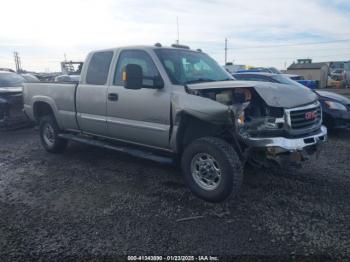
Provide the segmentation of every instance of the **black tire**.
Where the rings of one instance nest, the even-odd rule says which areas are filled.
[[[41,143],[45,150],[51,153],[62,153],[65,149],[67,147],[68,141],[59,137],[58,136],[60,132],[60,130],[58,126],[54,117],[50,115],[46,115],[48,116],[43,116],[40,120],[39,130]],[[48,137],[47,133],[47,129],[50,129],[50,136]]]
[[[241,162],[234,148],[224,140],[213,137],[204,137],[195,140],[187,147],[183,153],[181,163],[184,176],[188,186],[195,195],[209,202],[220,202],[226,200],[232,193],[235,197],[240,189],[243,179],[243,170]],[[204,180],[195,174],[199,166],[201,167],[207,156],[209,157],[209,162],[213,162],[213,158],[215,160],[212,167],[216,170],[220,170],[221,175],[219,179],[213,180],[213,182],[217,186],[212,188],[203,188],[207,186],[205,181],[206,177]],[[209,174],[212,170],[209,166]],[[208,167],[204,166],[204,170]],[[192,170],[194,170],[194,174],[192,174]],[[201,165],[198,165],[198,160]],[[206,175],[208,172],[204,171]]]

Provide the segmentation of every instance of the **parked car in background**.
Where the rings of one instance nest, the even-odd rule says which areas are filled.
[[[343,69],[337,69],[333,70],[330,74],[331,78],[338,81],[342,81],[346,79],[346,71]]]
[[[337,94],[331,92],[318,90],[313,90],[318,96],[318,98],[321,104],[323,115],[323,123],[329,128],[346,128],[350,127],[350,100],[344,96]],[[305,88],[305,86],[293,80],[289,77],[285,75],[278,74],[258,73],[240,73],[232,75],[238,80],[271,82],[275,83],[288,84],[293,85],[298,88]]]
[[[245,69],[237,70],[235,73],[253,72],[261,72],[278,74],[282,74],[282,72],[276,68],[274,67],[266,67],[268,68],[262,67],[254,67],[249,69]]]
[[[338,69],[336,69],[330,72],[330,78],[341,83],[341,87],[344,88],[348,87],[348,83],[347,78],[348,78],[346,70],[342,68]]]
[[[317,90],[316,93],[318,94],[320,103],[321,103],[323,114],[323,123],[329,128],[350,128],[350,99],[342,95],[326,91]]]
[[[254,68],[239,70],[235,72],[238,73],[253,72],[271,73],[271,71],[269,69],[261,67],[256,67],[258,68]]]
[[[344,68],[346,75],[346,87],[349,88],[350,88],[350,61],[348,61],[344,63]]]
[[[318,81],[312,80],[304,80],[306,79],[302,76],[298,75],[287,74],[284,74],[284,76],[288,77],[293,80],[311,89],[316,89],[318,85],[317,82]]]
[[[282,74],[277,74],[261,72],[257,72],[245,71],[247,72],[231,74],[237,80],[266,82],[279,83],[283,84],[294,85],[298,84],[300,88],[300,86],[306,87],[302,85],[296,81],[291,78],[290,75]]]
[[[21,76],[19,74],[7,71],[0,71],[0,127],[5,128],[15,124],[21,123],[26,121],[26,117],[23,113],[23,100],[22,98],[23,84],[26,80]]]
[[[27,73],[22,74],[21,75],[25,80],[25,82],[40,82],[39,77],[38,79],[35,75]]]
[[[54,82],[79,82],[80,78],[80,75],[60,75],[55,77]]]
[[[266,72],[251,70],[241,70],[236,73],[232,75],[238,79],[244,80],[249,79],[251,79],[247,81],[257,81],[278,82],[291,82],[287,80],[286,79],[286,78],[297,82],[311,89],[316,89],[317,85],[317,82],[313,80],[305,80],[302,76],[286,74],[278,73],[279,74]],[[256,78],[258,80],[252,80],[252,78]]]
[[[342,83],[343,82],[339,81],[333,79],[329,76],[328,77],[327,87],[330,88],[336,88],[338,89],[343,87],[342,84]]]
[[[267,69],[271,72],[269,73],[282,74],[282,72],[276,68],[274,67],[270,67]]]

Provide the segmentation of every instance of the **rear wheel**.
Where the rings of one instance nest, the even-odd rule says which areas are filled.
[[[66,139],[63,139],[58,136],[60,132],[59,128],[53,116],[45,116],[40,119],[40,129],[39,127],[40,134],[40,138],[42,146],[49,152],[54,153],[60,153],[64,151],[67,146],[68,142]]]
[[[235,196],[239,191],[243,178],[242,165],[236,152],[232,146],[225,141],[221,139],[213,137],[203,137],[205,138],[200,138],[191,143],[185,150],[182,156],[182,168],[185,179],[192,192],[196,195],[205,200],[211,202],[219,202],[224,200],[233,193]]]

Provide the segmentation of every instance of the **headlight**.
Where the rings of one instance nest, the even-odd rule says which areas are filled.
[[[345,107],[343,104],[337,102],[331,101],[325,101],[326,106],[330,109],[336,110],[347,111],[346,105]]]

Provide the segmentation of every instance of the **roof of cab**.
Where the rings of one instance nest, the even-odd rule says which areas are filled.
[[[190,51],[195,52],[202,53],[202,51],[191,49],[182,48],[178,47],[166,46],[147,45],[133,45],[129,46],[123,46],[112,48],[94,50],[89,53],[101,52],[106,51],[113,51],[113,52],[120,49],[137,49],[146,50],[165,49],[182,50],[186,51]]]

